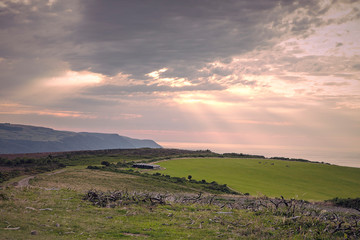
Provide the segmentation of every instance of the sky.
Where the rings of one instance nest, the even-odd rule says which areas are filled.
[[[355,0],[221,0],[148,0],[0,0],[0,122],[45,126],[61,130],[114,133],[140,139],[152,139],[166,147],[196,149],[208,149],[219,152],[231,152],[254,153],[268,156],[309,157],[313,160],[338,161],[341,165],[360,166],[360,2]]]

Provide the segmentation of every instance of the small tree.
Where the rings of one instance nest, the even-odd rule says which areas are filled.
[[[108,166],[111,164],[107,161],[103,161],[102,160],[101,165]]]
[[[189,181],[193,178],[192,177],[191,175],[187,175],[189,176],[187,177]]]

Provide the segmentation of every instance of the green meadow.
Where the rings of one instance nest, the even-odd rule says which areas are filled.
[[[50,172],[47,168],[50,162],[40,159],[31,163],[44,168],[46,172],[26,171],[16,178],[12,178],[0,184],[0,239],[151,239],[360,239],[360,215],[353,204],[354,209],[335,207],[333,202],[321,202],[309,203],[287,199],[294,197],[309,200],[321,200],[336,197],[359,197],[359,169],[318,164],[262,159],[248,159],[202,156],[208,152],[203,153],[195,152],[191,159],[187,153],[165,149],[149,152],[145,149],[146,154],[137,150],[131,153],[127,151],[116,155],[101,152],[86,156],[73,155],[53,159],[67,166]],[[130,169],[126,164],[130,165],[134,162],[153,162],[170,157],[172,153],[184,158],[158,162],[166,170],[157,170],[166,176],[157,173],[153,170]],[[189,174],[195,180],[215,181],[221,184],[225,184],[242,193],[249,193],[253,196],[223,194],[222,191],[215,193],[205,186],[221,186],[216,184],[207,184],[186,180]],[[111,201],[113,192],[120,191],[123,198]],[[282,195],[288,200],[270,199],[262,195],[278,197]],[[89,191],[99,193],[99,198],[89,198]],[[107,201],[104,205],[94,204],[100,198]],[[88,164],[96,164],[97,168],[87,168]],[[146,200],[141,196],[153,196]],[[166,199],[162,204],[158,199]],[[101,163],[108,160],[108,165]],[[20,160],[13,163],[21,164]],[[25,161],[24,165],[30,167]]]
[[[157,163],[166,170],[159,171],[163,174],[167,174],[171,176],[184,177],[191,175],[193,179],[198,180],[215,181],[220,184],[226,184],[231,188],[242,193],[246,193],[257,196],[280,197],[291,198],[316,201],[329,199],[337,197],[348,198],[360,197],[360,168],[354,168],[323,164],[302,162],[261,159],[223,158],[190,158],[186,159],[176,159]]]

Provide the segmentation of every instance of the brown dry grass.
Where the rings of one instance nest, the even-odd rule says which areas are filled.
[[[123,190],[127,189],[130,191],[137,191],[182,192],[196,192],[196,190],[188,188],[184,186],[180,186],[176,184],[159,181],[151,179],[151,182],[149,179],[137,176],[119,173],[103,171],[84,169],[77,167],[73,168],[67,168],[66,171],[60,172],[56,174],[41,174],[30,180],[30,185],[32,186],[50,189],[52,188],[61,189],[72,189],[76,191],[85,192],[91,189],[95,189],[103,191]]]
[[[57,174],[50,175],[46,174],[38,175],[32,180],[30,184],[34,186],[46,188],[59,188],[72,189],[78,191],[86,191],[90,189],[95,188],[100,190],[105,191],[121,188],[126,188],[131,180],[135,178],[135,176],[130,176],[128,175],[115,173],[98,171],[94,171],[86,169],[69,169],[65,171]]]

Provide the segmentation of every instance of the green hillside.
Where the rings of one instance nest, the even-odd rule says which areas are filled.
[[[218,158],[190,158],[188,159],[179,159],[161,162],[157,163],[166,169],[159,172],[173,176],[184,177],[191,175],[193,179],[211,181],[215,181],[221,184],[226,184],[230,187],[243,193],[249,193],[252,195],[265,195],[271,197],[280,197],[301,199],[308,200],[324,200],[336,197],[360,197],[360,169],[323,164],[308,163],[292,161],[288,161],[261,159]]]
[[[221,191],[224,186],[210,182],[215,181],[235,187],[241,192],[255,194],[261,190],[263,194],[278,196],[277,192],[288,198],[301,188],[307,188],[308,196],[320,196],[307,199],[331,198],[329,196],[358,196],[356,192],[359,188],[359,169],[338,167],[320,164],[254,159],[227,158],[209,151],[193,151],[170,149],[121,149],[111,150],[57,153],[57,155],[44,157],[37,154],[25,155],[30,158],[1,159],[0,164],[1,173],[9,173],[0,186],[0,239],[155,239],[359,239],[360,235],[360,204],[360,198],[348,199],[338,199],[328,202],[308,202],[301,200],[248,196]],[[168,161],[159,162],[171,176],[160,174],[152,170],[130,168],[135,162],[150,163],[171,158],[182,158]],[[187,175],[192,175],[192,181],[187,180]]]

